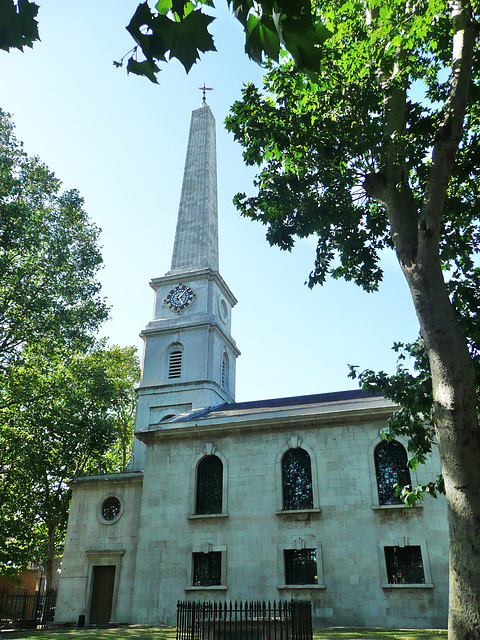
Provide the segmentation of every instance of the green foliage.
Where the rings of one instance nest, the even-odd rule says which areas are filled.
[[[24,46],[32,47],[34,41],[39,40],[38,27],[36,18],[39,8],[37,4],[28,0],[0,0],[0,49],[8,52],[12,48],[23,50]]]
[[[160,70],[158,64],[174,58],[179,59],[187,73],[205,51],[216,51],[213,39],[208,29],[215,17],[203,11],[206,6],[210,11],[215,8],[212,0],[158,0],[153,11],[146,2],[139,5],[127,28],[136,44],[127,63],[127,71],[146,77],[152,82],[157,82],[156,75]],[[259,64],[268,59],[278,60],[282,51],[288,51],[298,68],[317,72],[321,58],[321,44],[331,34],[318,19],[309,0],[226,0],[229,6],[244,28],[246,41],[245,48],[247,54]],[[118,67],[123,65],[124,57],[113,64]],[[137,60],[139,52],[143,54],[144,60]]]
[[[115,387],[115,392],[109,407],[109,419],[114,429],[115,439],[104,458],[105,467],[108,472],[125,471],[130,455],[133,442],[133,430],[135,417],[136,399],[136,388],[140,382],[140,366],[135,347],[120,347],[115,345],[105,350],[100,351],[98,355]]]
[[[235,203],[241,214],[263,222],[268,226],[267,238],[270,244],[289,250],[294,246],[294,236],[304,237],[314,234],[318,236],[315,267],[310,275],[309,284],[323,283],[328,273],[336,278],[343,277],[356,282],[368,290],[376,290],[381,279],[378,251],[391,245],[385,213],[373,202],[368,207],[358,195],[359,181],[370,163],[377,147],[375,140],[381,133],[381,122],[369,113],[369,104],[379,99],[375,86],[354,81],[349,87],[332,79],[328,87],[321,88],[307,77],[294,73],[293,64],[289,63],[278,69],[271,68],[266,80],[266,90],[275,93],[275,100],[268,95],[264,97],[257,88],[250,84],[243,90],[243,101],[234,103],[226,127],[245,148],[244,157],[247,164],[260,166],[261,170],[254,183],[258,190],[257,196],[236,195]]]
[[[7,114],[0,110],[0,319],[0,369],[4,370],[21,356],[23,345],[41,342],[54,346],[62,345],[81,348],[92,344],[95,332],[107,316],[107,307],[100,295],[100,283],[95,279],[103,260],[97,245],[99,229],[90,222],[83,208],[83,201],[76,190],[61,193],[59,181],[38,158],[29,158],[14,135],[13,126]]]
[[[445,90],[445,69],[451,50],[447,2],[416,2],[411,13],[406,12],[403,2],[382,3],[369,1],[371,11],[380,10],[375,29],[368,25],[357,2],[318,2],[326,24],[334,35],[322,45],[322,70],[313,78],[297,73],[293,64],[287,62],[279,68],[271,66],[264,80],[264,94],[250,83],[243,89],[243,100],[234,104],[225,124],[243,147],[245,163],[261,167],[255,182],[256,196],[236,195],[235,202],[241,214],[264,223],[268,227],[267,238],[271,244],[290,250],[296,237],[318,236],[315,264],[309,278],[310,286],[324,282],[327,275],[354,281],[368,291],[377,289],[382,277],[379,259],[383,249],[393,247],[391,230],[385,207],[369,194],[369,180],[376,179],[386,161],[384,101],[393,86],[399,84],[408,89],[406,118],[401,140],[403,157],[410,187],[420,213],[429,175],[431,147],[444,106]],[[476,251],[479,233],[477,219],[479,148],[479,107],[472,102],[446,202],[440,250],[445,267],[457,269],[457,279],[478,282],[478,275],[464,257]],[[474,92],[479,80],[479,62],[474,60]],[[473,300],[474,290],[464,289],[465,302]],[[385,70],[387,79],[379,81],[379,69]],[[396,66],[395,77],[387,76]]]
[[[216,51],[213,39],[208,29],[215,17],[203,11],[206,6],[210,11],[216,9],[213,0],[158,0],[152,10],[147,1],[139,4],[127,28],[136,44],[126,66],[127,72],[146,77],[153,83],[157,83],[158,63],[164,63],[173,58],[179,59],[187,73],[205,51]],[[309,0],[226,0],[229,6],[244,28],[246,40],[245,49],[247,54],[258,63],[263,63],[265,59],[278,60],[282,50],[289,52],[299,69],[317,72],[322,56],[320,46],[331,33],[318,18]],[[9,51],[11,47],[23,50],[24,45],[32,46],[34,41],[39,39],[36,18],[39,6],[27,0],[5,0],[0,0],[0,48]],[[115,67],[122,67],[127,54],[118,61],[114,61]],[[143,54],[144,59],[138,60],[138,53]]]
[[[368,369],[359,373],[356,366],[350,365],[349,377],[359,380],[363,390],[386,397],[400,407],[387,422],[387,426],[382,432],[382,436],[389,441],[400,435],[408,439],[409,467],[415,470],[419,464],[424,464],[436,443],[436,439],[433,415],[432,382],[427,354],[422,339],[408,344],[396,343],[393,348],[398,355],[397,373],[390,375],[382,371],[376,372]],[[442,476],[438,476],[434,481],[412,487],[397,487],[397,493],[406,504],[410,505],[423,498],[424,492],[436,498],[437,493],[446,493]]]
[[[456,27],[446,0],[424,0],[408,5],[399,0],[360,3],[353,0],[317,0],[317,14],[332,35],[323,44],[319,71],[314,74],[300,73],[292,61],[269,66],[262,91],[249,83],[244,89],[242,100],[235,103],[225,124],[242,146],[246,164],[259,166],[254,195],[238,194],[234,201],[241,214],[266,224],[268,242],[290,251],[297,237],[316,236],[317,246],[313,269],[308,278],[309,287],[322,282],[329,276],[353,281],[369,292],[378,289],[382,278],[381,259],[383,251],[394,249],[406,275],[420,264],[419,248],[431,200],[437,202],[431,235],[438,232],[438,253],[447,289],[478,374],[480,370],[479,268],[480,124],[480,58],[462,61],[471,78],[469,94],[459,107],[459,57],[452,67],[452,32]],[[364,388],[384,395],[401,406],[390,422],[386,438],[401,434],[409,438],[410,465],[413,469],[425,460],[435,443],[435,409],[428,353],[422,340],[406,345],[396,344],[400,360],[395,375],[351,369],[351,377],[358,377]],[[426,492],[432,495],[445,491],[441,477],[418,488],[406,488],[401,496],[409,505]],[[463,21],[477,35],[478,6],[463,2]],[[429,303],[417,289],[414,298],[422,314]],[[449,150],[435,166],[433,158],[449,144]],[[430,315],[423,326],[434,326],[435,319]],[[452,134],[453,120],[457,118],[458,133]]]
[[[102,261],[97,243],[99,231],[89,220],[77,191],[61,193],[59,181],[38,158],[29,158],[16,138],[9,117],[0,110],[0,370],[0,570],[15,573],[30,562],[45,559],[51,564],[54,554],[60,552],[66,525],[70,496],[67,482],[75,475],[118,471],[125,468],[132,440],[135,390],[139,377],[139,367],[134,348],[106,347],[96,341],[95,333],[108,314],[96,277]]]
[[[58,555],[61,551],[67,521],[70,496],[68,483],[74,476],[118,471],[124,469],[133,431],[134,389],[139,377],[139,366],[134,347],[122,349],[115,346],[109,349],[98,346],[85,354],[65,349],[50,350],[45,354],[41,346],[25,348],[21,362],[10,368],[1,392],[0,423],[0,568],[17,571],[29,562],[48,558],[50,542]]]

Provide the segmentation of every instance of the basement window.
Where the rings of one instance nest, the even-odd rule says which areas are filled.
[[[388,584],[425,584],[425,576],[421,550],[420,545],[404,546],[388,546],[384,547],[387,575]]]
[[[222,554],[221,551],[212,551],[208,553],[199,552],[193,553],[193,586],[199,587],[200,586],[216,586],[221,585],[222,576],[221,565],[222,565],[221,558]]]

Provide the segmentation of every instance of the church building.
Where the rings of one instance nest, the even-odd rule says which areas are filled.
[[[76,623],[82,614],[88,623],[176,624],[176,601],[311,600],[314,626],[347,626],[437,628],[446,626],[448,599],[448,539],[445,497],[426,497],[424,502],[408,508],[396,498],[395,484],[424,483],[436,477],[440,470],[438,452],[432,453],[426,464],[414,472],[407,467],[406,443],[400,438],[387,444],[380,435],[395,407],[390,401],[358,390],[235,403],[235,370],[239,351],[231,334],[231,315],[237,300],[219,273],[215,120],[206,101],[192,115],[171,269],[150,283],[155,295],[154,316],[143,331],[144,351],[137,411],[133,455],[126,473],[74,478],[71,484],[72,498],[56,611],[56,623]]]

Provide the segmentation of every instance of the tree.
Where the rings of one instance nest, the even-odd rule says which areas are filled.
[[[74,476],[113,472],[124,470],[126,456],[133,432],[134,387],[139,378],[139,364],[133,347],[96,347],[85,354],[64,349],[51,350],[46,354],[35,346],[27,348],[22,362],[10,368],[3,392],[0,428],[0,505],[1,520],[0,567],[17,571],[28,563],[42,560],[46,571],[47,585],[51,585],[53,559],[62,552],[70,500],[68,483]]]
[[[245,88],[242,101],[235,104],[226,124],[243,146],[246,163],[260,166],[256,196],[237,195],[236,201],[241,213],[268,225],[267,240],[287,250],[293,246],[295,236],[318,235],[315,264],[309,278],[310,286],[324,281],[328,274],[352,280],[368,291],[377,289],[382,276],[379,258],[383,249],[393,249],[409,286],[419,322],[431,383],[431,423],[435,430],[428,432],[428,402],[419,390],[415,409],[405,386],[402,400],[410,399],[410,405],[425,440],[437,439],[448,506],[450,538],[450,638],[480,638],[480,539],[477,532],[480,519],[480,432],[478,419],[476,377],[479,350],[478,317],[479,270],[476,261],[479,244],[479,111],[478,96],[480,74],[475,6],[468,1],[368,2],[321,0],[317,4],[319,15],[332,34],[322,47],[322,61],[318,74],[300,74],[290,62],[269,69],[265,82],[266,96],[250,84]],[[413,379],[404,376],[396,390]]]
[[[114,428],[115,438],[107,454],[106,461],[106,467],[109,472],[118,471],[125,472],[132,448],[136,403],[136,388],[140,382],[140,367],[135,347],[120,347],[115,345],[105,350],[101,350],[98,354],[115,386],[115,394],[109,410],[109,416]]]
[[[20,357],[24,346],[38,342],[81,348],[93,343],[95,333],[107,316],[107,307],[100,295],[100,283],[95,279],[103,261],[97,245],[99,230],[89,219],[83,208],[83,201],[76,190],[60,193],[61,183],[37,157],[29,158],[14,134],[14,127],[7,113],[0,111],[0,370],[4,370]]]
[[[450,639],[480,638],[480,541],[477,530],[480,519],[480,434],[477,409],[476,376],[479,271],[475,262],[478,244],[478,221],[479,107],[478,4],[471,0],[420,0],[408,3],[400,0],[316,0],[313,10],[308,0],[227,0],[244,26],[249,54],[256,59],[277,59],[286,48],[297,66],[288,62],[270,70],[265,87],[276,98],[264,97],[253,87],[246,87],[243,103],[237,103],[228,125],[245,147],[246,162],[262,166],[257,183],[258,196],[236,198],[241,212],[268,225],[268,241],[285,249],[292,248],[295,236],[318,235],[317,253],[309,284],[322,283],[328,274],[352,280],[369,291],[377,288],[382,276],[378,254],[387,247],[394,250],[411,291],[428,360],[432,387],[432,422],[440,452],[449,516],[450,540]],[[200,51],[212,50],[207,28],[209,21],[197,7],[212,1],[158,0],[155,13],[140,6],[129,27],[138,47],[146,59],[128,70],[155,80],[156,63],[177,56],[188,70]],[[465,317],[476,332],[468,333]]]
[[[139,377],[139,367],[134,348],[105,347],[96,340],[96,332],[109,311],[100,294],[100,284],[96,278],[102,259],[97,245],[99,230],[89,220],[77,191],[60,192],[60,182],[38,158],[29,158],[16,138],[8,115],[0,110],[0,371],[0,565],[3,570],[16,572],[30,562],[44,559],[50,585],[53,559],[62,546],[69,504],[68,482],[75,474],[116,471],[125,467],[133,431],[134,387]]]

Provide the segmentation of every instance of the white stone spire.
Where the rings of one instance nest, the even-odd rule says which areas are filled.
[[[218,220],[215,119],[208,105],[204,102],[201,107],[192,114],[181,195],[170,274],[208,268],[218,272],[219,267],[218,254]]]
[[[235,401],[236,358],[240,353],[231,335],[231,314],[237,301],[220,274],[218,268],[218,222],[215,123],[213,115],[206,102],[192,114],[171,269],[162,277],[151,279],[150,286],[155,290],[154,317],[140,334],[145,342],[141,381],[139,385],[135,432],[162,430],[170,418],[195,410]],[[145,444],[136,437],[129,470],[144,469]]]

